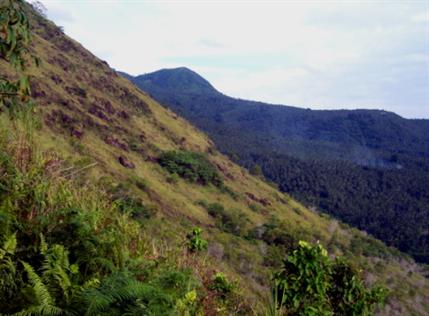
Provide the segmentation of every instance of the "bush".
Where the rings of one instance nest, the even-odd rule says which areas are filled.
[[[385,289],[377,287],[370,289],[366,288],[357,270],[341,258],[334,261],[329,258],[325,249],[319,245],[313,246],[300,240],[298,248],[284,260],[282,269],[274,275],[274,281],[273,296],[279,308],[284,308],[290,315],[370,315],[379,303],[383,303],[385,296]]]
[[[233,291],[234,287],[234,285],[230,282],[228,280],[224,274],[220,272],[218,272],[213,276],[212,281],[212,282],[209,287],[212,290],[216,291],[220,296],[224,298]]]
[[[191,233],[187,235],[188,241],[188,249],[192,252],[198,252],[207,249],[208,243],[208,242],[201,237],[202,230],[199,228],[194,228]]]
[[[217,202],[209,204],[205,202],[200,202],[207,210],[210,215],[216,219],[216,223],[217,227],[226,232],[234,234],[238,236],[243,235],[245,231],[245,227],[247,223],[247,218],[240,212],[236,210],[230,209],[225,209],[223,205]]]
[[[204,155],[198,153],[186,151],[169,151],[161,154],[158,160],[160,165],[173,174],[176,174],[189,181],[199,183],[203,185],[213,184],[218,187],[222,187],[223,183],[222,179],[215,168]]]
[[[249,170],[250,174],[258,177],[262,177],[264,176],[262,170],[260,166],[256,164],[253,164],[250,168]]]
[[[156,206],[151,206],[145,205],[141,199],[130,197],[126,197],[116,201],[119,207],[119,210],[130,215],[130,217],[140,223],[155,216],[157,212]]]

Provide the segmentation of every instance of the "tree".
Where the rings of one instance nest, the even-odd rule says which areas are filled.
[[[379,304],[383,303],[386,293],[385,288],[375,287],[371,289],[366,288],[357,270],[341,258],[333,260],[328,257],[327,252],[321,245],[313,246],[301,240],[297,249],[284,260],[282,269],[274,275],[274,282],[273,295],[278,306],[287,315],[350,315],[354,316],[363,315],[372,315],[374,308]]]
[[[257,164],[253,164],[249,170],[250,174],[251,174],[258,177],[263,177],[263,173],[261,167]]]

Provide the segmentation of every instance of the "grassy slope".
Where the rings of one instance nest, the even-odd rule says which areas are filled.
[[[77,43],[65,36],[51,23],[38,18],[34,22],[37,34],[34,38],[35,51],[42,61],[41,67],[33,70],[33,91],[37,105],[37,116],[41,118],[41,127],[36,136],[41,150],[54,150],[67,160],[86,167],[96,161],[97,165],[81,172],[95,181],[107,176],[115,182],[144,183],[144,186],[132,186],[134,193],[157,208],[158,214],[145,229],[155,245],[162,245],[165,249],[181,242],[191,227],[198,225],[204,228],[205,236],[213,247],[206,261],[210,268],[224,271],[239,282],[251,306],[260,300],[269,275],[269,269],[262,264],[266,249],[262,242],[250,241],[218,230],[213,220],[197,201],[221,202],[228,209],[237,209],[247,220],[248,229],[268,222],[273,215],[286,222],[289,230],[294,231],[314,242],[318,240],[330,249],[331,253],[348,255],[367,271],[368,282],[381,281],[393,291],[388,306],[381,314],[391,315],[416,314],[422,315],[429,312],[429,283],[420,273],[421,268],[411,260],[367,237],[362,233],[306,209],[262,180],[254,177],[215,150],[212,142],[207,137],[184,120],[160,105],[120,76]],[[236,199],[214,187],[205,187],[179,179],[177,183],[168,183],[169,174],[154,161],[160,150],[185,149],[206,153],[224,177],[226,185],[239,195]],[[134,169],[125,168],[117,161],[121,155],[136,165]],[[361,244],[376,244],[377,251],[356,248],[356,240]],[[1,125],[10,124],[3,114]],[[253,211],[249,205],[257,205],[258,211]],[[362,251],[367,253],[366,257],[358,254]],[[5,64],[0,64],[1,69],[5,69]]]

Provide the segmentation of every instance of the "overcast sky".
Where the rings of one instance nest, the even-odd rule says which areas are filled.
[[[48,17],[65,28],[65,32],[116,69],[135,75],[151,72],[163,68],[185,66],[194,70],[210,81],[219,91],[231,96],[280,104],[294,105],[316,109],[359,108],[383,109],[395,112],[407,118],[429,118],[429,1],[225,1],[64,0],[42,0],[48,11]]]

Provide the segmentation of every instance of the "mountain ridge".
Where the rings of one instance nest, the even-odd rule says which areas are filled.
[[[33,32],[32,50],[41,60],[40,67],[30,69],[32,96],[35,105],[22,112],[23,120],[13,120],[6,109],[0,112],[1,224],[2,248],[4,228],[11,231],[12,244],[19,245],[15,254],[7,246],[6,257],[19,268],[11,272],[23,290],[18,292],[14,287],[7,287],[8,297],[0,295],[0,302],[8,314],[20,312],[24,306],[39,312],[42,303],[58,315],[71,305],[73,314],[103,314],[128,312],[159,315],[173,314],[181,308],[197,306],[208,315],[221,314],[252,315],[261,310],[270,287],[271,273],[300,240],[324,245],[334,257],[343,255],[365,271],[362,275],[369,286],[379,282],[391,291],[386,307],[378,311],[378,315],[428,314],[429,308],[429,288],[424,269],[408,256],[359,231],[329,217],[310,210],[257,176],[252,175],[219,152],[211,139],[188,122],[115,73],[109,66],[62,32],[61,28],[33,12],[30,17]],[[208,241],[206,252],[196,253],[188,251],[189,242],[198,237]],[[83,306],[70,303],[82,289],[88,293],[89,300],[81,301]],[[13,70],[4,60],[0,60],[1,73],[13,76]],[[68,290],[57,287],[57,275]],[[16,217],[17,224],[8,222],[11,217]],[[49,267],[54,262],[60,273]],[[66,306],[57,307],[57,302],[67,302]],[[33,288],[39,289],[39,295],[33,295]],[[20,258],[29,262],[24,266]],[[202,233],[194,227],[202,227]]]
[[[344,144],[349,143],[351,139],[356,145],[366,147],[371,134],[380,134],[380,129],[376,129],[374,125],[380,125],[384,128],[390,128],[389,133],[393,134],[399,129],[408,138],[402,142],[415,146],[413,148],[424,147],[424,155],[429,155],[429,120],[421,119],[405,119],[394,113],[382,110],[368,110],[364,109],[348,110],[312,110],[285,105],[267,104],[262,102],[231,98],[223,94],[210,85],[198,85],[201,80],[207,81],[196,73],[186,68],[181,67],[172,69],[165,69],[148,74],[132,77],[133,82],[156,97],[162,102],[168,104],[174,110],[198,125],[199,121],[197,116],[217,116],[217,120],[223,120],[230,124],[238,120],[244,122],[248,121],[248,124],[241,124],[239,128],[260,130],[270,125],[271,134],[278,138],[274,141],[281,143],[283,137],[295,137],[307,140],[333,141]],[[343,135],[348,131],[341,125],[345,122],[355,129],[356,135],[346,135],[355,138],[345,140]],[[184,96],[191,96],[196,99],[192,104],[192,110],[184,110],[180,105],[187,107]],[[310,130],[314,125],[329,124],[335,126],[329,131],[321,129],[314,131]],[[293,155],[300,155],[299,149],[289,147],[285,144],[279,144],[289,150],[294,151]],[[393,144],[379,144],[375,138],[371,140],[375,142],[368,147],[391,146]],[[211,104],[210,111],[215,104],[216,113],[207,113],[207,104]],[[360,134],[365,131],[365,127],[370,129],[364,140]],[[338,149],[336,153],[341,157],[347,154]],[[178,79],[186,72],[186,82]],[[393,151],[401,151],[405,148],[396,146]],[[174,98],[164,92],[168,90],[170,94],[174,92]],[[204,126],[205,122],[202,118],[200,128]],[[352,160],[353,157],[343,157],[347,160]],[[261,120],[265,120],[262,125],[257,123]],[[241,112],[237,114],[237,107]],[[417,140],[419,144],[413,144]],[[228,121],[230,116],[234,117]],[[207,100],[208,96],[212,100]],[[381,140],[384,135],[380,135]],[[396,135],[401,139],[401,135]],[[360,126],[364,124],[369,126]]]
[[[310,206],[314,206],[364,230],[413,255],[420,260],[429,262],[429,242],[426,237],[425,228],[429,223],[423,216],[422,220],[407,220],[405,225],[398,223],[397,218],[415,217],[420,218],[421,214],[429,214],[429,191],[424,184],[429,182],[429,120],[405,119],[394,113],[380,110],[313,110],[231,98],[212,88],[208,94],[203,90],[188,89],[183,82],[174,83],[176,69],[163,70],[163,75],[156,80],[157,72],[135,77],[131,81],[156,99],[206,132],[214,141],[220,150],[245,167],[250,168],[254,165],[259,165],[266,176],[283,190]],[[159,85],[149,84],[144,80],[149,77]],[[162,84],[167,76],[169,81],[168,88]],[[195,72],[189,72],[188,76],[195,77]]]
[[[307,107],[301,107],[297,105],[293,105],[251,100],[244,98],[238,98],[227,95],[217,90],[210,82],[193,70],[185,66],[170,68],[164,68],[152,72],[134,76],[121,71],[117,72],[138,84],[144,84],[144,81],[149,80],[152,78],[160,79],[157,85],[163,88],[168,88],[164,85],[167,76],[170,85],[167,87],[173,91],[186,93],[205,93],[209,92],[221,95],[237,100],[246,101],[261,104],[265,106],[281,106],[293,109],[304,110],[309,110],[317,112],[319,111],[340,112],[344,111],[351,112],[355,111],[360,112],[362,111],[367,112],[379,112],[380,114],[397,116],[403,119],[410,120],[420,120],[429,121],[429,119],[419,118],[405,118],[394,112],[381,109],[368,109],[364,108],[348,109],[311,109]],[[188,83],[191,81],[193,86],[203,88],[198,91],[194,90],[189,90],[187,85],[183,86],[179,85],[177,81],[173,78],[178,72],[185,73]],[[204,90],[208,85],[198,85],[199,82],[205,82],[211,87],[211,91]]]

